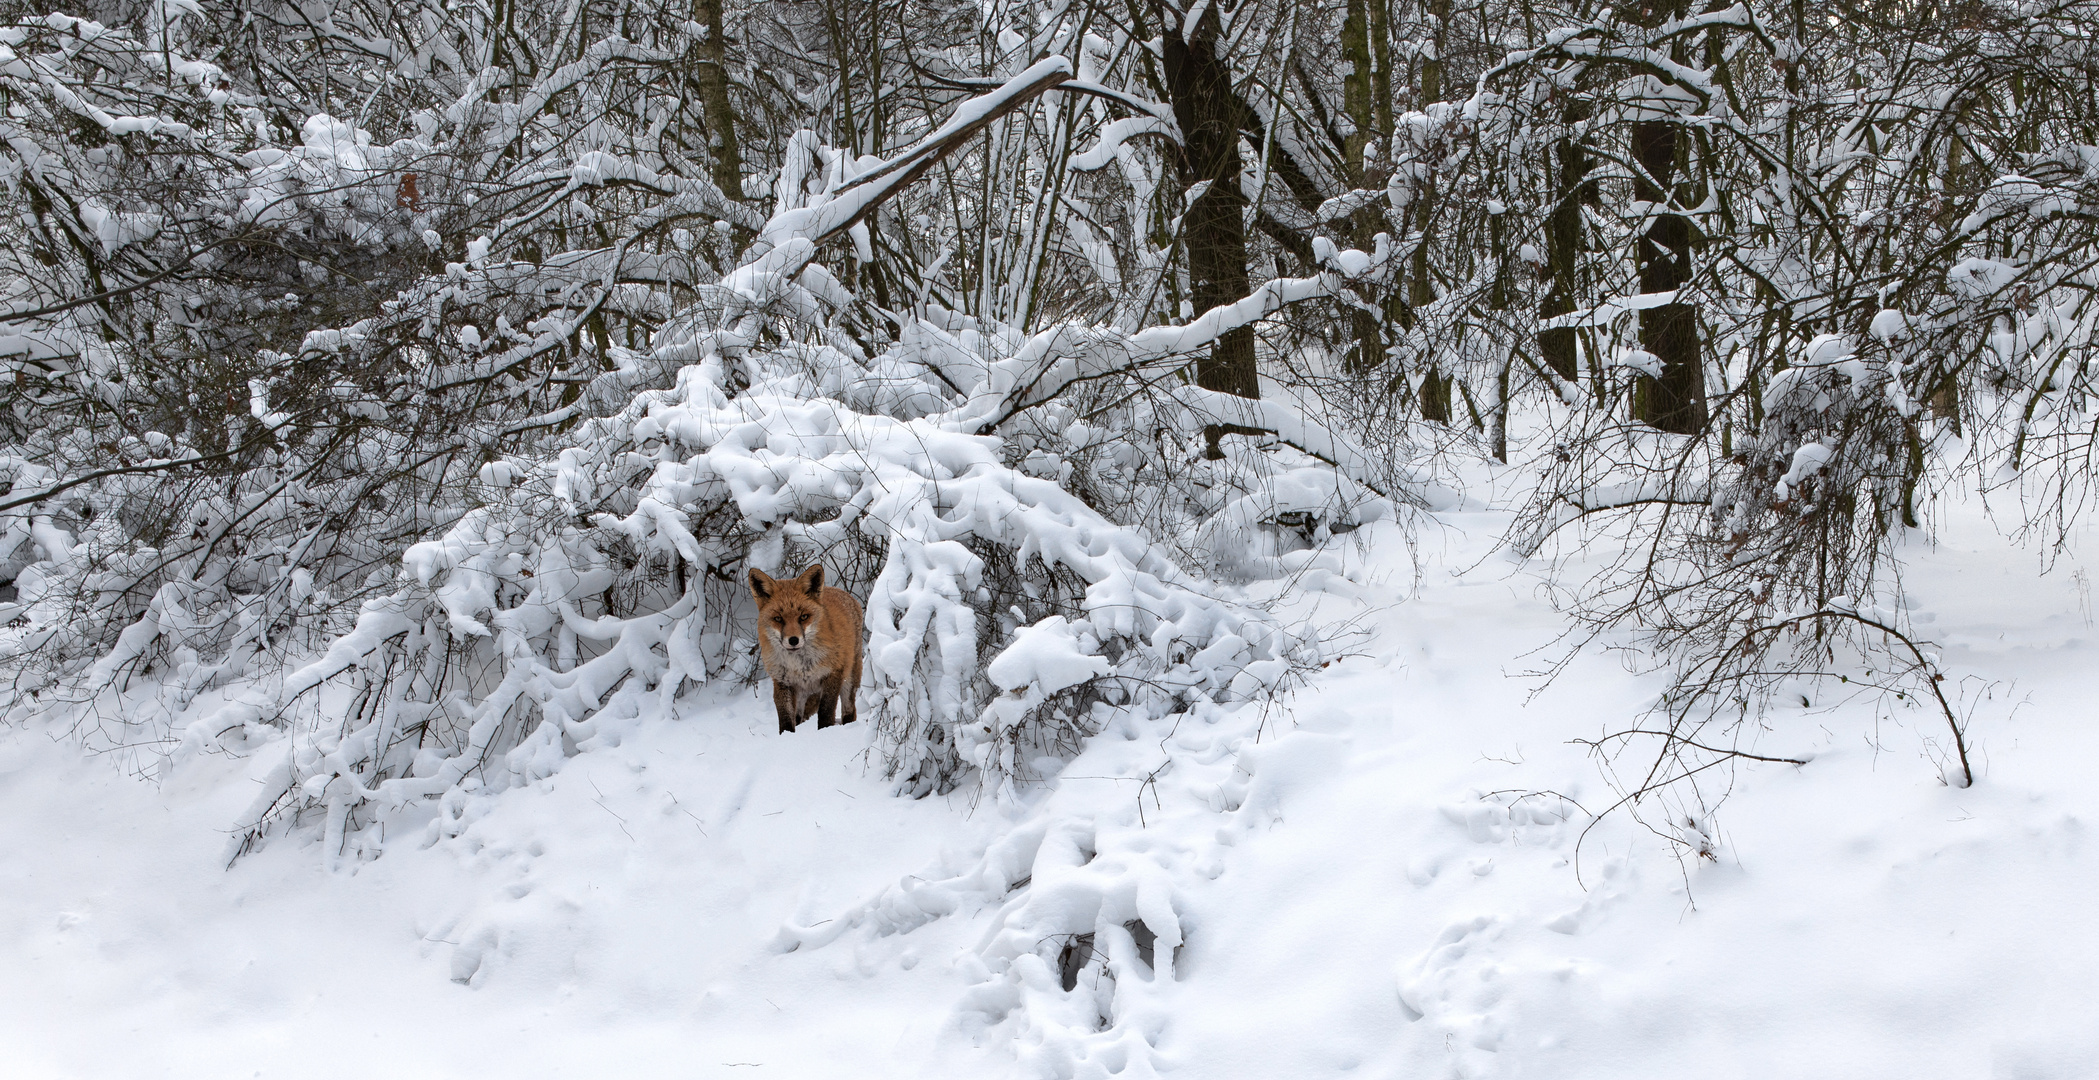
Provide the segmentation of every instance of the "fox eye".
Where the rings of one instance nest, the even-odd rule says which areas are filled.
[[[784,617],[775,616],[772,621],[776,624],[783,627],[786,625]]]
[[[806,624],[811,620],[811,615],[805,613],[799,616],[799,620],[802,624]]]

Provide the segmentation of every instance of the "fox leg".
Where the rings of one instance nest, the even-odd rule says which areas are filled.
[[[857,694],[861,681],[861,657],[856,653],[846,680],[840,691],[840,723],[851,723],[857,721]]]
[[[857,720],[857,691],[859,686],[861,671],[861,658],[857,655],[838,681],[835,687],[838,703],[838,724],[852,723]]]
[[[780,733],[793,733],[800,718],[795,691],[774,680],[774,697]]]
[[[818,728],[834,727],[838,722],[839,690],[839,680],[835,676],[824,680],[821,686],[817,709]]]

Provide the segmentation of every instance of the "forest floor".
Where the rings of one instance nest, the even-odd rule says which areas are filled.
[[[1387,521],[1336,543],[1332,568],[1278,589],[1277,611],[1329,630],[1341,657],[1275,706],[1111,725],[1057,776],[1006,799],[900,799],[868,764],[863,726],[777,735],[763,688],[701,688],[615,746],[589,750],[537,785],[472,799],[467,829],[449,838],[400,818],[382,856],[327,870],[315,835],[284,836],[227,868],[227,838],[269,756],[190,755],[151,783],[59,736],[56,719],[0,731],[0,1072],[10,1077],[1092,1077],[1948,1077],[2035,1080],[2091,1076],[2099,1057],[2098,808],[2090,779],[2099,756],[2099,632],[2077,550],[2053,563],[2006,541],[1977,501],[1943,508],[1940,539],[1910,547],[1905,589],[1967,704],[1979,783],[1964,790],[1941,782],[1943,720],[1855,699],[1781,705],[1754,742],[1759,754],[1812,757],[1806,766],[1746,763],[1723,777],[1715,859],[1690,858],[1620,811],[1589,827],[1617,799],[1579,739],[1625,728],[1662,686],[1622,654],[1592,649],[1547,685],[1526,674],[1549,665],[1564,619],[1550,604],[1541,567],[1495,549],[1509,517],[1484,474],[1411,538]],[[1141,966],[1126,930],[1061,987],[1073,929],[1122,919],[1167,931]]]

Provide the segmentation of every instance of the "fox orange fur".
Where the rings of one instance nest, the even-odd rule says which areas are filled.
[[[792,732],[800,721],[816,715],[819,728],[857,720],[856,694],[861,678],[863,618],[861,604],[843,589],[824,586],[824,567],[816,564],[792,579],[776,579],[753,567],[749,572],[750,587],[758,608],[760,656],[766,672],[772,678],[780,732]]]

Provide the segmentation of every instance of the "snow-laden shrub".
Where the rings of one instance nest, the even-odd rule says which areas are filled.
[[[1582,526],[1589,544],[1605,539],[1610,558],[1567,598],[1577,626],[1569,635],[1584,643],[1615,640],[1642,664],[1667,673],[1669,682],[1643,715],[1589,742],[1628,812],[1691,855],[1715,857],[1710,821],[1730,788],[1720,771],[1742,760],[1804,764],[1804,759],[1773,754],[1767,739],[1786,710],[1860,696],[1883,711],[1922,709],[1923,733],[1951,785],[1973,783],[1964,725],[1934,650],[1915,633],[1902,588],[1898,549],[1917,522],[1916,501],[1931,433],[1919,402],[1934,366],[1883,334],[1877,343],[1828,334],[1810,340],[1756,394],[1760,426],[1739,435],[1723,455],[1713,441],[1668,434],[1640,425],[1600,422],[1559,444],[1509,538],[1519,555],[1536,555]]]
[[[1160,326],[1149,300],[1135,306],[1007,302],[1066,282],[1028,269],[987,304],[935,288],[946,254],[921,267],[916,299],[898,305],[881,291],[898,261],[865,217],[998,119],[1079,72],[1055,50],[955,110],[886,162],[790,137],[780,166],[741,185],[776,196],[771,213],[725,195],[655,136],[678,110],[636,91],[693,47],[689,31],[551,45],[561,58],[524,83],[438,49],[389,75],[353,125],[317,103],[254,96],[239,72],[181,60],[156,74],[151,33],[48,23],[7,35],[11,78],[29,134],[0,154],[11,196],[42,231],[21,277],[50,294],[23,298],[0,346],[16,373],[0,529],[10,625],[0,638],[16,716],[53,707],[106,718],[110,745],[251,751],[290,733],[250,823],[323,806],[339,852],[356,808],[537,777],[691,682],[752,676],[740,570],[823,561],[870,600],[870,713],[879,763],[921,792],[977,778],[994,790],[1087,734],[1100,704],[1160,711],[1269,692],[1310,646],[1205,582],[1302,569],[1310,541],[1384,513],[1387,471],[1286,408],[1218,399],[1183,385],[1189,357],[1290,304],[1381,279],[1395,256],[1382,235],[1368,252],[1323,246],[1307,277],[1275,278],[1241,301]],[[1125,145],[1099,198],[1138,194],[1116,236],[1146,237],[1129,271],[1174,272],[1147,228],[1160,162]],[[1004,151],[1049,169],[1069,140],[1044,146],[993,125]],[[1117,262],[1099,234],[1074,230],[1096,275]],[[815,260],[833,242],[856,260],[836,273]],[[99,134],[69,127],[81,93]],[[204,19],[193,43],[215,47],[225,26]],[[365,79],[321,58],[318,78]],[[630,103],[657,126],[625,127]]]
[[[551,191],[567,215],[614,183],[649,184],[649,170],[607,166],[605,151],[549,140],[538,155],[488,155],[488,144],[554,121],[517,116],[488,100],[497,80],[462,73],[457,56],[376,77],[336,51],[407,55],[373,34],[368,11],[335,10],[331,34],[253,64],[277,42],[277,24],[184,2],[101,9],[108,24],[49,13],[0,26],[0,97],[7,101],[8,137],[0,147],[0,201],[20,230],[0,251],[7,303],[0,330],[0,606],[4,704],[22,712],[52,707],[54,695],[108,718],[112,744],[155,743],[195,696],[263,673],[347,628],[359,598],[390,586],[401,549],[456,517],[460,476],[517,420],[543,420],[574,384],[518,384],[522,365],[565,352],[596,377],[604,351],[572,340],[585,315],[627,314],[633,286],[609,284],[603,261],[545,252],[549,214],[495,226]],[[550,93],[676,55],[605,46],[566,70]],[[651,208],[662,226],[699,196],[674,190]],[[308,106],[361,100],[355,124]],[[476,273],[435,274],[447,252],[476,262]],[[150,684],[159,690],[149,702],[98,700]]]
[[[434,537],[407,548],[399,581],[317,660],[187,727],[189,746],[244,749],[281,728],[290,736],[236,843],[246,846],[287,815],[324,809],[330,856],[356,846],[357,808],[441,797],[459,788],[502,787],[552,774],[569,753],[611,740],[694,684],[755,676],[742,567],[788,572],[816,559],[866,600],[868,640],[863,715],[870,718],[873,762],[911,793],[975,783],[993,795],[1075,749],[1111,708],[1156,715],[1273,694],[1297,667],[1317,660],[1317,644],[1184,567],[1175,554],[1228,548],[1232,533],[1282,527],[1331,534],[1389,514],[1392,505],[1346,474],[1371,475],[1370,456],[1282,406],[1148,384],[1224,331],[1346,284],[1344,272],[1273,282],[1248,300],[1183,325],[1130,332],[1073,323],[1026,335],[926,303],[886,350],[871,355],[837,326],[854,299],[789,226],[660,333],[647,354],[615,354],[619,370],[675,374],[533,452],[487,462],[470,485],[476,504]],[[1058,409],[1074,386],[1119,386],[1085,431]],[[1039,424],[1065,422],[1062,456]],[[1290,572],[1286,550],[1252,572]],[[1356,272],[1377,272],[1381,262],[1349,252]]]

